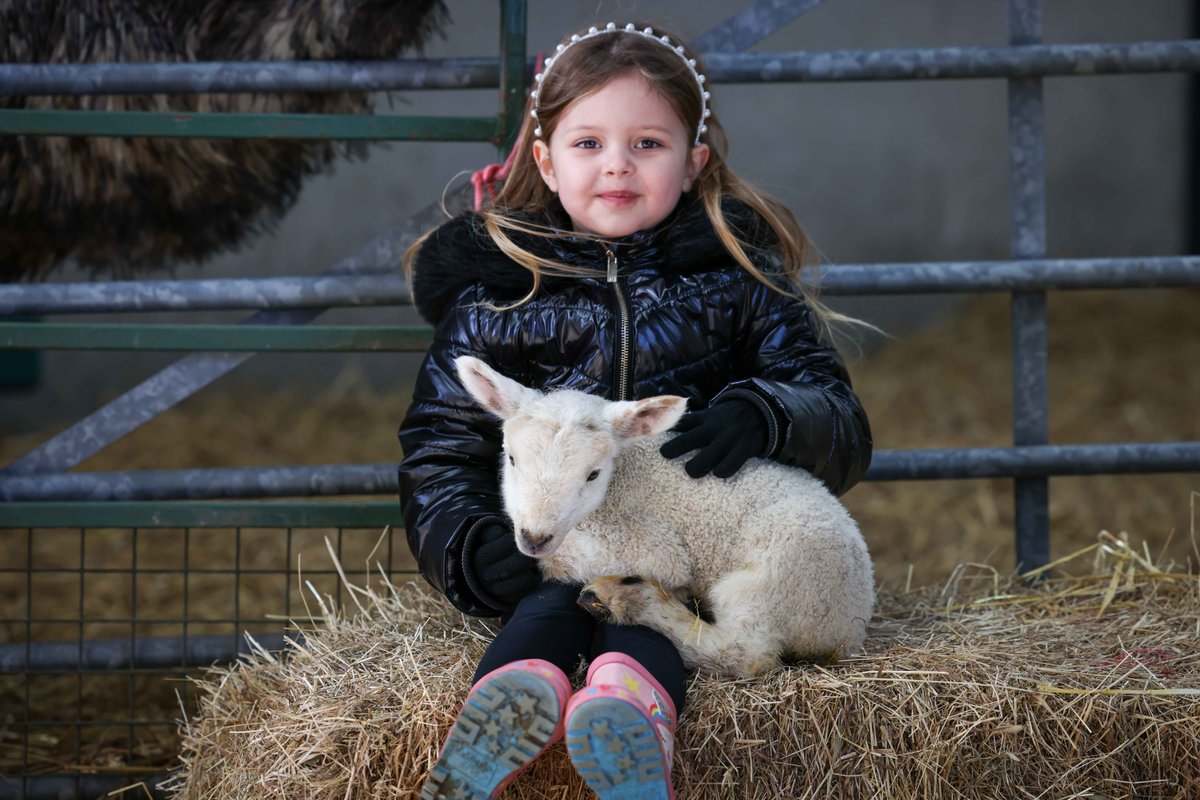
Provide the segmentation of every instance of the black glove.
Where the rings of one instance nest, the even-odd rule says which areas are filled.
[[[686,463],[685,468],[690,477],[699,478],[711,472],[719,478],[730,478],[751,458],[764,455],[768,442],[768,423],[762,411],[751,401],[738,398],[728,398],[704,410],[686,414],[674,428],[679,434],[662,445],[659,452],[666,458],[673,459],[695,450],[697,454]]]
[[[510,608],[539,584],[542,580],[534,559],[518,551],[512,532],[500,524],[488,524],[473,537],[473,545],[467,559],[474,577],[484,592]]]

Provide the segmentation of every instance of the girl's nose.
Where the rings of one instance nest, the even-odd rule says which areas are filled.
[[[612,175],[622,175],[630,173],[633,168],[633,161],[625,151],[617,148],[614,148],[607,151],[607,156],[604,166],[605,173]]]

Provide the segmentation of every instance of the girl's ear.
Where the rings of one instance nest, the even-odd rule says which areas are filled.
[[[693,186],[695,181],[699,176],[707,163],[710,155],[710,150],[708,144],[700,144],[692,147],[688,155],[688,161],[685,180],[683,187],[684,191],[690,191]]]
[[[549,147],[546,142],[541,139],[536,139],[533,144],[532,151],[533,157],[543,180],[551,192],[557,192],[557,182],[550,156]]]

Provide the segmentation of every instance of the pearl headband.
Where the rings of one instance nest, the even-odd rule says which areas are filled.
[[[538,120],[538,100],[541,83],[555,61],[569,48],[582,41],[606,34],[626,33],[640,36],[668,48],[682,59],[696,81],[702,100],[702,114],[697,126],[693,146],[701,144],[701,137],[707,130],[706,120],[712,115],[707,105],[711,94],[705,88],[705,76],[697,71],[695,59],[688,58],[682,45],[674,45],[666,35],[659,36],[649,27],[639,30],[632,22],[619,29],[614,23],[610,22],[602,29],[591,27],[586,34],[576,34],[571,36],[569,42],[557,46],[555,54],[545,60],[542,72],[534,76],[537,86],[531,94],[532,104],[531,117]],[[536,138],[542,138],[542,129],[539,121],[533,132]]]

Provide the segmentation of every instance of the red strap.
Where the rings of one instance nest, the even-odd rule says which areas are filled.
[[[484,193],[485,187],[490,200],[495,197],[495,183],[504,180],[509,174],[515,155],[523,145],[524,126],[522,125],[521,132],[504,162],[490,164],[472,173],[471,182],[474,188],[474,209],[479,211],[484,201]],[[544,53],[539,52],[535,64],[535,75],[543,70]]]

